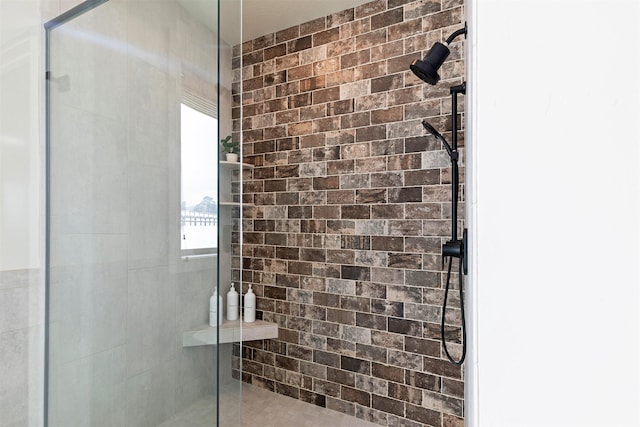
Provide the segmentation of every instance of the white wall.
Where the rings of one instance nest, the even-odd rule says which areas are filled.
[[[470,356],[467,362],[467,426],[499,427],[538,426],[640,426],[639,283],[640,247],[640,134],[638,130],[640,82],[640,3],[634,0],[554,1],[524,0],[473,0],[468,3],[469,34],[468,151],[468,216],[472,237],[471,272],[467,286],[467,303],[470,310]]]

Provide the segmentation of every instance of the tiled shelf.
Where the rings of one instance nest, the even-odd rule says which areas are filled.
[[[219,329],[219,344],[226,343],[278,338],[278,327],[276,323],[268,322],[260,320],[250,323],[242,322],[238,321],[226,321],[219,327],[214,327],[204,326],[200,329],[193,331],[189,331],[183,332],[183,347],[187,347],[209,345],[216,345],[218,341],[216,336]]]

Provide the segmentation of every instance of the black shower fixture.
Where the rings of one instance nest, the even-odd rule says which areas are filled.
[[[451,174],[451,239],[442,245],[441,249],[443,268],[445,259],[449,259],[448,265],[444,298],[441,316],[441,338],[444,351],[449,361],[460,366],[464,361],[466,354],[466,329],[463,300],[462,281],[462,276],[467,274],[467,230],[464,228],[462,238],[458,239],[457,226],[459,171],[458,165],[459,155],[457,144],[458,118],[458,94],[466,94],[466,81],[461,84],[450,87],[450,91],[452,98],[452,127],[451,146],[446,140],[434,127],[425,120],[422,123],[425,129],[441,142],[445,148],[451,160],[452,169]],[[445,317],[450,283],[453,258],[459,258],[459,269],[458,273],[460,300],[462,331],[462,353],[459,360],[453,359],[448,350],[445,335]],[[448,46],[456,37],[467,34],[466,23],[464,28],[458,30],[451,34],[444,44],[437,42],[429,51],[423,60],[414,60],[409,67],[415,75],[428,84],[434,85],[438,83],[440,79],[438,71],[450,53]]]
[[[467,35],[466,23],[464,28],[457,31],[450,35],[446,41],[446,45],[439,42],[435,43],[424,58],[423,60],[416,59],[411,63],[410,68],[413,73],[422,80],[427,83],[433,85],[437,84],[441,78],[437,72],[438,70],[450,54],[450,50],[448,46],[455,38],[462,34]]]

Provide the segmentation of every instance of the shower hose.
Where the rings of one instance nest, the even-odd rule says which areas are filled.
[[[455,360],[448,351],[445,335],[445,319],[450,282],[451,276],[453,257],[449,257],[444,298],[443,303],[441,319],[441,338],[444,351],[449,361],[454,364],[459,366],[463,364],[466,354],[466,333],[465,314],[463,298],[463,261],[461,258],[459,261],[458,277],[459,281],[459,294],[461,314],[462,338],[462,353],[459,360]]]

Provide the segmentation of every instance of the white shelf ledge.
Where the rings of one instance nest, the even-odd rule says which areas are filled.
[[[204,326],[199,330],[183,332],[183,347],[210,345],[216,345],[218,342],[217,334],[219,329],[219,344],[226,343],[278,338],[278,327],[276,323],[268,322],[260,320],[250,323],[240,322],[240,320],[234,321],[226,321],[219,327],[214,327]]]
[[[241,206],[241,203],[237,202],[221,201],[219,203],[220,206],[226,206],[237,207]],[[242,206],[252,206],[252,204],[248,203],[242,203]]]
[[[239,168],[240,166],[244,169],[250,169],[254,168],[254,165],[246,163],[235,162],[221,161],[220,160],[219,164],[221,168],[225,168],[230,169]]]

